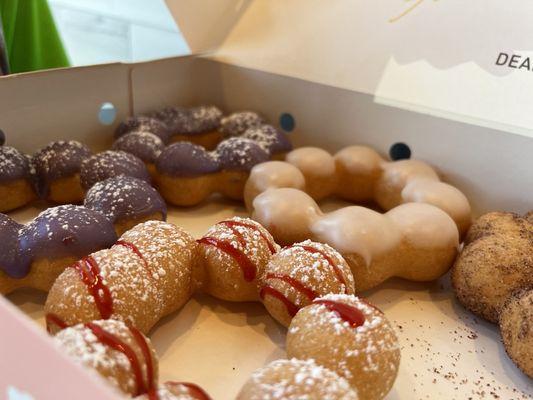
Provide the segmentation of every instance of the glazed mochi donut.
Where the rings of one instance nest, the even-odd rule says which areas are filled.
[[[372,148],[361,146],[351,146],[343,149],[332,156],[327,152],[319,148],[307,147],[296,149],[286,155],[286,162],[271,162],[255,166],[252,170],[245,188],[245,202],[249,210],[256,196],[270,188],[290,187],[303,190],[317,201],[333,194],[345,200],[356,202],[368,202],[375,201],[383,210],[389,210],[403,203],[416,202],[432,204],[447,212],[457,224],[461,237],[471,224],[471,210],[468,200],[458,189],[441,181],[432,167],[420,160],[405,160],[390,162],[386,161]]]
[[[510,296],[500,311],[499,320],[499,324],[505,348],[508,355],[521,370],[529,377],[533,379],[533,286],[523,289]]]
[[[32,163],[35,168],[39,196],[49,201],[61,204],[70,203],[78,203],[84,200],[84,192],[80,182],[81,163],[92,155],[91,150],[85,145],[79,142],[73,141],[58,141],[52,142],[45,147],[37,151],[32,158]]]
[[[164,143],[158,136],[146,131],[135,131],[126,134],[117,139],[112,146],[112,150],[119,151],[123,151],[132,154],[142,160],[145,164],[152,178],[155,174],[155,161],[165,147]]]
[[[157,118],[143,115],[139,115],[137,116],[129,117],[118,125],[115,131],[114,139],[118,139],[124,135],[134,132],[141,132],[150,133],[156,136],[166,145],[170,140],[171,133],[167,125],[161,120]]]
[[[8,146],[0,146],[0,212],[6,212],[23,206],[29,203],[36,198],[32,180],[30,160],[16,149]]]
[[[57,278],[48,295],[45,305],[47,327],[51,333],[65,327],[100,319],[118,319],[136,327],[144,333],[148,332],[159,319],[183,306],[194,290],[193,277],[193,266],[196,244],[193,238],[187,233],[174,225],[159,221],[148,221],[136,226],[122,235],[113,247],[92,254],[71,265]]]
[[[330,370],[317,364],[312,359],[300,360],[294,358],[289,360],[277,360],[254,372],[251,377],[245,384],[238,395],[236,400],[256,400],[273,399],[296,400],[304,399],[313,400],[359,400],[355,389],[351,388],[347,380]]]
[[[474,222],[465,239],[465,246],[455,262],[452,272],[452,283],[458,299],[467,309],[494,323],[498,323],[498,316],[502,306],[513,292],[529,286],[533,285],[533,224],[526,219],[514,213],[500,212],[491,212],[484,215]]]
[[[196,385],[183,382],[167,382],[162,387],[158,387],[158,358],[150,340],[135,328],[117,320],[98,320],[65,328],[56,335],[54,340],[58,347],[77,363],[94,371],[126,395],[135,396],[139,399],[160,400],[210,400],[208,395]]]
[[[0,293],[8,293],[18,288],[27,287],[48,291],[59,274],[68,266],[80,258],[94,251],[111,246],[116,240],[116,235],[112,223],[101,214],[81,206],[63,205],[45,210],[26,226],[20,225],[7,216],[0,214],[0,240],[5,247],[0,257]]]
[[[255,221],[237,217],[219,222],[210,228],[202,238],[198,240],[197,260],[198,280],[201,284],[202,290],[219,299],[231,301],[259,301],[260,278],[272,255],[280,249],[268,231]]]
[[[287,335],[287,356],[304,360],[310,359],[336,373],[347,380],[356,389],[360,400],[382,399],[390,391],[396,378],[400,360],[400,352],[398,340],[391,325],[380,310],[361,299],[352,295],[334,295],[330,294],[316,299],[309,305],[301,309],[292,320]]]
[[[253,218],[266,228],[278,243],[285,245],[308,239],[328,244],[340,253],[349,265],[355,278],[355,292],[373,288],[390,277],[396,276],[415,281],[428,281],[437,279],[448,271],[456,256],[459,243],[459,236],[456,224],[444,211],[432,205],[424,203],[408,203],[397,206],[384,214],[359,206],[349,206],[324,215],[314,200],[303,191],[290,188],[268,189],[256,197],[253,203]]]
[[[349,266],[339,253],[328,245],[307,240],[285,248],[273,255],[265,268],[260,280],[261,287],[259,292],[261,300],[271,316],[283,325],[288,327],[292,319],[301,308],[310,304],[314,299],[323,295],[335,293],[342,294],[354,294],[354,279]]]
[[[166,220],[167,212],[166,204],[158,192],[151,186],[143,180],[128,176],[121,175],[101,181],[92,186],[87,193],[84,202],[84,206],[88,208],[101,213],[107,217],[114,225],[116,233],[119,236],[139,223],[151,220]]]

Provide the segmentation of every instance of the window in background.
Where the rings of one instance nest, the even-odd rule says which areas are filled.
[[[126,62],[134,62],[186,54],[191,53],[184,39],[166,6],[164,0],[49,0],[49,4],[62,40],[69,58],[72,65],[86,65],[119,61]]]

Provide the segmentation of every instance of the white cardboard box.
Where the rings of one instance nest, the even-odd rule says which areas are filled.
[[[395,2],[292,0],[207,0],[197,1],[167,0],[193,53],[209,53],[130,65],[116,64],[38,72],[0,78],[0,128],[6,132],[9,144],[29,153],[55,139],[67,138],[80,139],[99,151],[110,146],[114,126],[126,116],[171,104],[191,105],[211,102],[227,110],[257,109],[275,124],[281,113],[291,113],[297,124],[292,136],[296,145],[309,144],[335,150],[349,144],[367,143],[385,154],[394,142],[407,142],[414,156],[431,162],[451,182],[466,193],[478,213],[497,208],[522,212],[533,208],[533,178],[532,99],[524,95],[532,75],[492,65],[501,51],[528,53],[519,35],[509,31],[513,21],[524,35],[533,33],[527,22],[533,18],[533,6],[510,1],[521,12],[512,14],[495,0],[474,4],[451,0]],[[397,382],[387,399],[495,398],[491,391],[501,399],[526,398],[533,392],[532,383],[506,357],[496,327],[473,317],[456,303],[446,277],[431,285],[394,280],[366,294],[384,310],[397,327],[402,347],[402,363]],[[163,320],[150,335],[160,356],[161,380],[189,380],[201,385],[216,399],[232,399],[253,370],[284,355],[284,329],[272,321],[260,304],[230,304],[202,296],[193,298],[181,311]],[[40,400],[60,398],[111,399],[113,395],[50,348],[50,341],[24,314],[43,326],[43,295],[24,290],[8,297],[23,314],[0,298],[0,399],[11,385]],[[244,208],[228,202],[217,201],[189,209],[170,209],[169,220],[200,236],[210,225],[230,215],[245,215]],[[116,122],[110,126],[100,125],[97,114],[103,102],[111,102],[117,110]],[[11,214],[19,221],[26,221],[36,215],[39,207],[29,207]],[[482,20],[495,31],[481,30]]]

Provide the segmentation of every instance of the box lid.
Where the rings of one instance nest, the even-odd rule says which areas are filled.
[[[204,0],[198,1],[166,0],[193,52],[213,51],[209,56],[223,62],[307,80],[373,95],[375,102],[523,135],[533,138],[533,98],[526,89],[532,85],[533,60],[528,59],[532,51],[528,40],[533,33],[533,3],[511,0],[503,8],[500,1],[468,2],[457,0],[434,1],[424,0],[378,2],[343,0],[322,1],[318,0]]]

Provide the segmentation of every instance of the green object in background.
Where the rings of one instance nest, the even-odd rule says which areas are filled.
[[[11,73],[32,71],[36,70],[63,67],[69,66],[69,62],[46,0],[0,0],[0,15],[2,21],[9,65]]]

